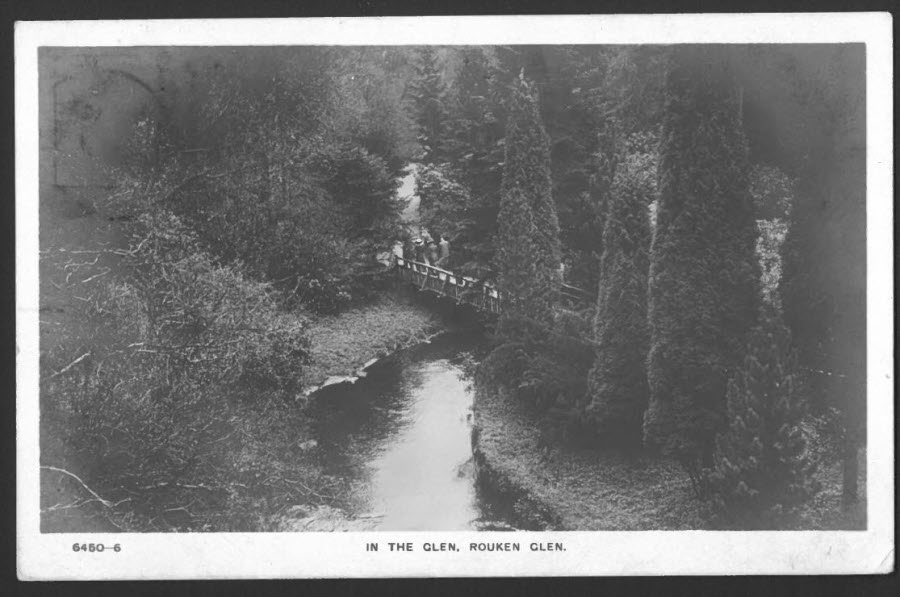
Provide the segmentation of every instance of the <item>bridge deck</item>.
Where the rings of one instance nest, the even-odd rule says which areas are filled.
[[[455,300],[457,304],[464,303],[472,305],[481,310],[497,314],[501,313],[501,292],[488,284],[479,282],[472,278],[454,273],[450,271],[423,263],[397,257],[396,265],[400,278],[413,283],[423,290],[429,291]]]
[[[397,256],[395,263],[400,278],[416,285],[421,289],[455,300],[458,304],[465,303],[494,314],[500,314],[506,295],[490,284],[437,267]],[[564,284],[561,287],[560,297],[563,302],[571,306],[593,302],[594,298],[590,293],[575,287]]]

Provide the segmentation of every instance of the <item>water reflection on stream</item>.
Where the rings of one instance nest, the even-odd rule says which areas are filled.
[[[449,334],[432,343],[384,360],[370,367],[366,377],[355,383],[329,387],[319,392],[315,405],[319,446],[328,473],[353,480],[349,506],[352,515],[374,518],[377,530],[460,530],[503,527],[502,521],[491,520],[491,506],[476,488],[471,446],[473,394],[462,370],[463,354],[474,347],[473,342]]]

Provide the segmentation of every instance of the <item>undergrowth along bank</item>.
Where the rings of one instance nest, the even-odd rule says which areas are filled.
[[[71,313],[56,325],[72,329],[69,342],[45,345],[41,355],[42,527],[44,531],[270,531],[278,515],[298,505],[311,509],[331,506],[345,493],[344,480],[323,475],[317,461],[309,416],[295,398],[310,380],[358,369],[374,357],[417,342],[439,329],[439,321],[422,306],[397,293],[378,294],[374,301],[340,315],[315,320],[300,310],[285,308],[269,285],[254,279],[238,264],[217,263],[197,244],[195,235],[177,216],[165,212],[142,215],[128,230],[128,248],[115,249],[119,261],[100,278],[85,265],[77,278],[69,276],[70,264],[47,264],[61,271],[53,279]]]
[[[573,530],[691,530],[715,528],[708,507],[694,496],[689,480],[677,462],[653,456],[576,445],[574,441],[559,436],[559,428],[548,425],[535,410],[502,389],[477,386],[474,404],[475,434],[472,447],[480,466],[486,472],[492,484],[517,497],[519,523],[526,527]],[[839,460],[823,456],[823,465],[815,476],[822,489],[815,499],[804,506],[791,530],[853,530],[866,528],[865,499],[851,509],[841,508],[841,469]],[[819,430],[810,429],[813,451],[829,450]],[[808,420],[804,425],[813,425],[816,421]]]

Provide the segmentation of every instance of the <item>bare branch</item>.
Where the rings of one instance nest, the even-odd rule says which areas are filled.
[[[73,478],[77,481],[92,495],[106,507],[114,507],[113,503],[104,499],[86,485],[82,479],[76,475],[64,469],[51,466],[41,466],[40,469],[49,470],[67,475]]]
[[[55,377],[64,373],[80,362],[87,357],[90,356],[91,352],[88,352],[77,358],[65,367],[59,371],[50,376],[51,378]]]

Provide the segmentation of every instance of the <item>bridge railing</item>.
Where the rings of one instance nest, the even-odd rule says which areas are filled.
[[[434,266],[424,263],[403,258],[398,256],[395,262],[401,278],[414,283],[424,290],[430,290],[444,296],[455,299],[459,303],[466,303],[487,311],[500,314],[503,295],[498,289],[487,283]]]
[[[436,266],[396,256],[395,263],[401,278],[417,285],[421,290],[428,290],[454,299],[459,303],[466,303],[498,315],[501,311],[503,302],[509,300],[509,296],[492,285]],[[563,305],[570,307],[576,307],[580,305],[592,305],[597,298],[585,290],[563,283],[560,288],[560,298]]]

